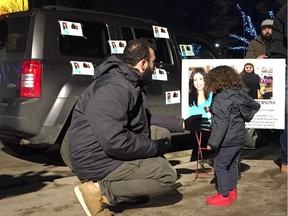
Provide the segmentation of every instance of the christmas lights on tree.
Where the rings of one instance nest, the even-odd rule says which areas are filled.
[[[250,42],[250,40],[245,37],[249,34],[252,38],[256,38],[258,34],[257,33],[252,21],[251,17],[247,15],[246,14],[242,9],[238,3],[236,7],[238,7],[237,8],[241,14],[243,23],[244,34],[243,37],[232,33],[229,34],[229,37],[237,40],[244,43],[244,45],[243,46],[229,47],[230,50],[246,50]],[[274,19],[274,15],[273,11],[268,11],[269,17],[272,19]]]

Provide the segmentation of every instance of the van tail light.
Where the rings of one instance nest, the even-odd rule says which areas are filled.
[[[41,97],[41,84],[42,68],[42,64],[40,60],[25,60],[24,62],[23,60],[20,70],[20,97],[30,98]]]

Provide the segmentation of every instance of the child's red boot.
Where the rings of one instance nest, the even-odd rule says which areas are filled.
[[[232,201],[233,200],[237,199],[237,189],[236,189],[229,191],[229,195]]]
[[[231,198],[229,194],[228,197],[224,197],[220,194],[219,193],[215,195],[207,198],[206,201],[206,202],[208,205],[219,206],[230,206],[231,204]]]

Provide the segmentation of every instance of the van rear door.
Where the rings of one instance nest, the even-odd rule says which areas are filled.
[[[0,102],[5,103],[13,100],[19,96],[20,70],[22,62],[25,57],[26,48],[30,22],[30,16],[20,17],[10,17],[10,15],[2,15],[0,18]]]

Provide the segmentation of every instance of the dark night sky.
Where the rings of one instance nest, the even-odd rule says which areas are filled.
[[[260,29],[259,27],[262,21],[267,18],[271,18],[268,11],[273,11],[274,15],[275,15],[282,5],[288,1],[286,0],[152,0],[154,1],[146,0],[84,0],[45,0],[41,1],[35,0],[30,0],[30,7],[40,7],[49,4],[54,4],[71,7],[116,13],[121,14],[152,19],[167,27],[176,26],[181,26],[205,35],[213,42],[219,42],[223,47],[232,46],[240,46],[244,43],[235,39],[229,38],[229,33],[233,33],[242,37],[244,37],[250,41],[253,37],[245,32],[244,29],[242,16],[240,12],[237,8],[237,3],[240,6],[245,14],[251,16],[252,22],[258,34]]]

